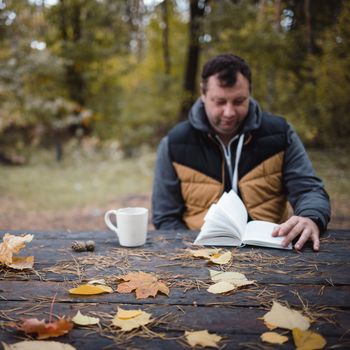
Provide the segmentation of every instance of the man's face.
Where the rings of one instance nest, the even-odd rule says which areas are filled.
[[[223,141],[226,143],[235,135],[248,113],[250,92],[249,91],[249,81],[240,73],[238,73],[236,84],[231,87],[222,87],[216,75],[209,77],[206,91],[202,93],[201,97],[210,123],[213,128]]]

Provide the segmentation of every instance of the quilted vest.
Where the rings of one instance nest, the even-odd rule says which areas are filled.
[[[287,200],[284,192],[282,179],[284,152],[287,146],[287,132],[288,126],[284,118],[273,116],[267,113],[263,113],[261,127],[245,135],[245,143],[242,150],[238,168],[238,182],[239,194],[247,209],[250,219],[257,220],[263,220],[278,223],[285,221],[288,215]],[[191,126],[190,121],[185,121],[170,131],[169,135],[169,147],[170,157],[180,182],[181,190],[185,205],[185,210],[183,214],[183,220],[190,229],[198,229],[202,226],[204,217],[211,204],[216,202],[224,191],[231,190],[231,179],[224,159],[223,150],[213,135],[198,130]],[[231,145],[232,165],[235,160],[236,141]]]

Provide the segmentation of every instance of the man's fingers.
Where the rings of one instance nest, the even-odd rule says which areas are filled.
[[[292,217],[275,229],[272,234],[274,235],[272,236],[285,236],[289,234],[289,233],[298,223],[299,222],[297,217],[296,216],[292,216]]]
[[[311,231],[308,229],[304,229],[303,233],[300,236],[300,237],[294,246],[296,250],[301,250],[305,243],[309,240],[311,235]]]
[[[283,246],[288,246],[288,244],[292,242],[304,229],[302,223],[301,224],[300,222],[296,224],[285,237],[282,242],[281,242]]]
[[[312,235],[311,238],[313,242],[313,247],[314,251],[319,251],[320,247],[320,244],[319,235],[315,234],[316,235]]]

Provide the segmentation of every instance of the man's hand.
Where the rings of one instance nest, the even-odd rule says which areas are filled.
[[[272,234],[273,237],[281,236],[285,236],[281,244],[286,247],[292,240],[298,236],[300,236],[294,247],[297,250],[301,250],[307,240],[313,241],[313,248],[315,251],[319,251],[320,245],[320,241],[319,239],[320,233],[318,228],[314,221],[306,217],[297,216],[293,216],[286,221],[277,227],[276,227]]]

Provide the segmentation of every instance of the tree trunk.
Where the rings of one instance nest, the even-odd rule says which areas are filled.
[[[310,4],[310,0],[305,0],[304,3],[304,11],[306,22],[306,28],[307,48],[307,52],[310,54],[314,54],[315,52],[315,46],[313,38],[312,24],[311,17]]]
[[[72,4],[71,13],[68,9],[64,1],[65,0],[60,0],[60,29],[63,42],[64,52],[65,50],[65,57],[69,46],[69,42],[76,44],[80,41],[81,37],[81,5],[76,2],[73,6]],[[66,67],[66,79],[67,87],[69,92],[69,96],[72,100],[77,102],[81,105],[85,105],[84,89],[85,91],[85,83],[83,78],[82,73],[77,67],[74,61],[67,64]],[[71,35],[69,35],[69,26],[71,29]],[[76,46],[74,49],[78,49]]]
[[[204,16],[206,7],[208,3],[208,0],[200,1],[202,0],[190,0],[190,11],[189,34],[189,40],[185,73],[182,102],[180,110],[179,120],[185,119],[191,107],[195,100],[196,94],[196,79],[198,68],[200,52],[200,44],[199,40],[202,27],[202,20]]]
[[[163,26],[162,31],[162,42],[163,52],[164,68],[164,72],[166,76],[169,76],[171,71],[170,53],[169,46],[169,0],[164,0],[161,4],[162,18],[162,22]]]

